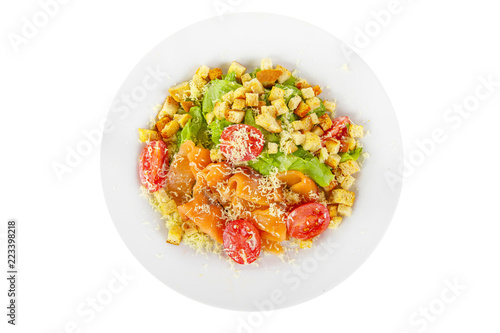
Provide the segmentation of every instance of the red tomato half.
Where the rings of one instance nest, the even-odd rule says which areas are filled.
[[[345,126],[349,123],[351,123],[349,117],[345,116],[341,116],[336,118],[332,120],[333,125],[331,128],[324,132],[322,136],[322,140],[323,142],[330,138],[334,138],[335,139],[340,140],[348,134],[347,126]]]
[[[290,212],[287,218],[287,232],[293,237],[302,240],[306,240],[316,236],[323,232],[328,227],[330,220],[329,212],[326,206],[315,202],[311,202],[299,206]]]
[[[223,232],[223,244],[225,251],[229,257],[239,264],[248,264],[253,262],[259,257],[261,248],[261,238],[258,229],[250,222],[246,220],[237,220],[228,223]]]
[[[243,124],[238,124],[226,127],[221,134],[220,143],[221,141],[220,147],[222,154],[229,160],[235,162],[252,160],[260,155],[264,146],[264,136],[258,129],[252,126]]]
[[[165,185],[168,168],[168,150],[166,145],[163,141],[157,140],[155,141],[150,141],[144,148],[139,160],[139,173],[141,182],[150,192],[156,192]]]

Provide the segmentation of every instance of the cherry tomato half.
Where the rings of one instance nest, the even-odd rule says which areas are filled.
[[[260,155],[264,146],[264,136],[258,129],[252,126],[244,124],[238,124],[226,127],[222,132],[220,141],[221,143],[220,148],[223,155],[229,160],[235,162],[252,160]]]
[[[329,212],[326,206],[315,202],[311,202],[299,206],[290,212],[287,218],[287,232],[293,237],[302,240],[306,240],[316,236],[323,232],[328,227],[330,220]]]
[[[345,126],[349,123],[351,123],[349,117],[345,116],[341,116],[336,118],[332,120],[333,126],[325,132],[322,136],[322,140],[325,141],[330,138],[334,138],[335,139],[340,140],[348,134],[347,126]]]
[[[237,220],[228,223],[223,232],[223,244],[226,254],[237,263],[242,264],[248,264],[253,262],[259,257],[261,248],[261,238],[258,229],[250,222],[246,220]]]
[[[151,141],[144,147],[139,160],[139,174],[141,182],[149,191],[156,192],[165,185],[168,168],[168,150],[166,145],[163,141],[155,140],[156,141]]]

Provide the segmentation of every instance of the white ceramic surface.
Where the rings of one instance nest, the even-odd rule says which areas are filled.
[[[402,157],[401,140],[398,124],[388,97],[374,74],[362,60],[334,36],[310,24],[294,19],[272,14],[245,13],[213,18],[188,27],[167,38],[146,55],[133,70],[122,85],[108,116],[109,128],[102,141],[101,162],[102,183],[108,209],[119,233],[130,250],[147,270],[169,287],[195,300],[222,308],[251,311],[285,307],[301,303],[323,294],[343,281],[365,261],[381,239],[391,220],[398,202],[401,184],[390,186],[385,177],[387,171],[397,173]],[[236,264],[237,273],[224,261],[213,255],[195,255],[188,246],[173,246],[165,243],[166,231],[159,218],[144,198],[140,197],[137,161],[142,145],[137,138],[137,128],[144,127],[154,113],[152,106],[163,102],[169,87],[190,78],[201,64],[227,69],[231,61],[236,60],[253,70],[263,57],[270,57],[273,62],[298,71],[298,75],[324,88],[323,97],[338,99],[337,115],[348,115],[356,123],[363,124],[370,134],[363,139],[365,150],[371,155],[365,162],[355,187],[357,196],[352,215],[336,231],[328,230],[320,237],[312,249],[301,250],[296,256],[294,264],[284,262],[273,256],[263,256],[258,265],[242,266]]]

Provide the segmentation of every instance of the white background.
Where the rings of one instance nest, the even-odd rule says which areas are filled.
[[[498,191],[498,124],[500,120],[500,55],[498,10],[490,0],[460,1],[400,0],[395,7],[387,0],[363,1],[263,1],[259,0],[183,1],[71,1],[60,5],[53,17],[16,48],[7,37],[21,32],[24,17],[31,21],[42,10],[38,1],[2,1],[0,6],[1,170],[0,176],[1,264],[5,272],[5,224],[8,218],[18,218],[20,239],[18,327],[6,325],[6,280],[0,282],[1,330],[24,332],[145,332],[178,331],[233,332],[315,331],[320,329],[336,332],[491,332],[499,330],[500,293]],[[120,239],[107,212],[101,188],[99,168],[99,142],[92,146],[91,153],[59,181],[51,166],[54,161],[64,162],[69,147],[74,149],[105,116],[120,85],[139,59],[160,41],[191,23],[220,14],[224,12],[265,11],[292,16],[322,27],[355,48],[380,79],[392,101],[400,123],[406,159],[410,160],[400,201],[393,223],[376,251],[350,278],[326,294],[304,304],[264,315],[222,310],[191,301],[160,283],[136,261]],[[478,100],[474,95],[482,76],[496,82],[489,95],[461,115],[447,113],[448,109]],[[115,291],[108,303],[92,312],[88,304],[94,296],[105,295],[110,285]],[[436,128],[445,132],[445,142],[428,144]],[[381,27],[373,15],[396,7]],[[115,282],[114,274],[124,271],[131,278],[122,284]],[[368,29],[370,36],[363,38],[360,31]],[[279,32],[270,31],[279,43]],[[417,142],[428,142],[420,149]]]

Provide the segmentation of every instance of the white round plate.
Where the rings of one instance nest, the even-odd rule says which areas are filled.
[[[349,276],[365,261],[381,239],[391,220],[399,198],[401,182],[387,181],[387,172],[397,173],[402,160],[401,138],[397,121],[391,104],[382,86],[368,66],[348,47],[332,35],[310,24],[291,18],[272,14],[244,13],[212,18],[192,25],[167,38],[146,55],[132,71],[121,87],[108,116],[108,128],[102,140],[101,167],[103,188],[108,209],[119,233],[130,250],[146,269],[169,287],[190,298],[214,306],[228,309],[253,311],[288,307],[314,298],[333,288]],[[176,246],[165,243],[167,231],[145,198],[139,196],[138,157],[143,146],[138,140],[137,128],[144,128],[154,113],[153,106],[162,103],[172,85],[190,79],[199,66],[221,67],[225,72],[233,59],[252,69],[257,67],[264,56],[291,70],[298,69],[298,75],[323,88],[322,98],[337,100],[337,115],[347,115],[356,123],[363,124],[369,134],[363,139],[365,149],[371,156],[364,161],[355,186],[356,198],[352,215],[336,230],[327,230],[318,238],[313,248],[300,250],[296,255],[294,263],[284,262],[272,255],[263,256],[257,265],[242,266],[235,264],[236,273],[226,261],[214,255],[196,255],[192,249],[184,245]]]

